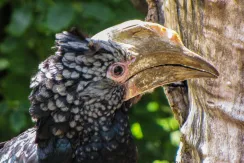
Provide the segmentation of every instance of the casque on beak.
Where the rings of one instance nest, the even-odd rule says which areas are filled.
[[[217,78],[219,75],[218,71],[209,63],[200,56],[186,48],[175,31],[164,27],[158,24],[136,20],[132,21],[128,21],[113,27],[107,29],[95,35],[92,39],[102,38],[104,40],[111,40],[125,45],[126,46],[130,47],[130,51],[137,54],[134,62],[130,64],[128,69],[129,73],[126,83],[127,91],[125,97],[125,101],[147,91],[160,86],[174,82],[188,79],[205,77],[212,78]]]

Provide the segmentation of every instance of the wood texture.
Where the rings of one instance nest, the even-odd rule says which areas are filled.
[[[148,0],[149,6],[149,12],[147,20],[162,23],[162,17],[165,26],[176,30],[180,35],[185,45],[190,49],[201,55],[209,61],[213,63],[220,73],[219,79],[197,79],[188,81],[188,91],[180,89],[180,87],[171,88],[167,87],[165,88],[168,98],[176,117],[182,125],[181,129],[182,135],[181,143],[177,158],[177,162],[204,162],[208,163],[225,162],[244,162],[244,65],[244,1],[240,0],[164,0],[152,1]]]

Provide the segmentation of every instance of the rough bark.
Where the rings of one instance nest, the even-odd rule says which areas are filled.
[[[164,23],[164,25],[177,31],[180,35],[186,47],[196,52],[214,64],[220,73],[219,79],[200,79],[190,80],[187,82],[188,88],[176,86],[177,87],[168,86],[164,88],[171,106],[176,118],[181,125],[182,139],[176,160],[179,162],[208,162],[212,163],[221,162],[244,162],[244,67],[244,0],[156,0],[158,1],[148,0],[149,6],[148,16],[146,20],[155,22]]]

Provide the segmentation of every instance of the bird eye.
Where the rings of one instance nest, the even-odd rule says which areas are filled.
[[[106,76],[111,79],[117,82],[122,83],[126,81],[128,73],[128,64],[125,62],[118,62],[116,63],[115,63],[109,66],[109,68],[108,68]]]
[[[124,67],[121,65],[115,65],[113,69],[113,73],[115,76],[119,76],[123,75],[124,71]]]

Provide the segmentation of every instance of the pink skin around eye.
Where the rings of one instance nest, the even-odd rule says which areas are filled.
[[[136,60],[136,57],[135,56],[131,56],[130,60],[128,61],[122,62],[118,62],[111,65],[110,66],[108,69],[107,73],[107,77],[119,83],[123,83],[127,80],[129,72],[128,69],[129,65]],[[120,66],[123,70],[123,71],[120,75],[116,75],[114,72],[114,68],[118,66]]]
[[[119,83],[124,83],[126,81],[128,73],[128,70],[129,62],[119,62],[112,64],[108,69],[107,73],[107,77]],[[119,75],[114,74],[114,68],[118,66],[120,66],[123,70],[123,72]]]

